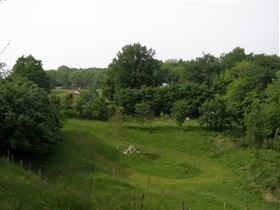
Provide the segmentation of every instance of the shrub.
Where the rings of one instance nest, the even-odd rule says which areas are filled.
[[[144,123],[148,118],[151,111],[151,109],[150,105],[145,102],[140,102],[142,103],[137,103],[135,107],[136,116],[138,121],[142,123]]]
[[[175,119],[177,124],[181,127],[184,122],[188,114],[188,103],[184,100],[180,100],[176,102],[175,103],[174,105],[173,105],[171,113],[173,118]]]
[[[207,100],[202,106],[200,110],[201,115],[200,120],[201,125],[205,125],[209,128],[213,130],[220,130],[226,128],[230,126],[230,116],[228,112],[227,113],[226,105],[224,100],[221,96],[217,95],[214,99]]]
[[[58,110],[55,104],[50,103],[47,93],[32,82],[19,77],[16,77],[1,81],[0,86],[0,146],[3,148],[10,149],[16,152],[23,153],[29,153],[44,154],[52,150],[59,140],[59,130],[61,126]]]
[[[108,103],[104,97],[98,95],[98,93],[94,91],[89,91],[82,94],[79,99],[76,106],[77,115],[84,118],[100,120],[108,120],[112,114],[113,110],[110,108],[110,104]]]

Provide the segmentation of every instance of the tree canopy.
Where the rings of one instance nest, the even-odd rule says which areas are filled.
[[[112,63],[109,66],[109,73],[110,81],[112,81],[117,88],[139,88],[143,86],[158,86],[161,82],[157,76],[156,78],[156,72],[160,70],[160,62],[154,58],[155,52],[153,49],[149,49],[145,46],[141,46],[138,42],[134,44],[124,46],[120,52],[118,52],[117,57],[113,59]]]
[[[24,78],[15,77],[0,81],[0,142],[1,148],[5,148],[20,153],[24,153],[45,154],[53,149],[59,140],[59,131],[61,124],[57,108],[50,103],[47,93],[32,82]]]
[[[23,56],[17,59],[16,63],[13,67],[11,76],[19,76],[24,77],[38,85],[41,88],[48,92],[50,91],[50,81],[47,75],[43,69],[42,64],[40,60],[36,60],[32,55],[30,55],[26,57]]]

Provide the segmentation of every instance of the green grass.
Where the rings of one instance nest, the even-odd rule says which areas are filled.
[[[40,163],[37,167],[42,167],[44,177],[49,177],[47,182],[31,174],[32,179],[20,178],[16,174],[24,174],[29,173],[10,165],[2,160],[0,170],[4,169],[10,171],[10,175],[0,176],[0,185],[6,177],[14,177],[22,182],[16,182],[10,186],[6,186],[9,192],[18,195],[10,201],[6,201],[13,194],[5,195],[5,191],[0,187],[0,205],[10,205],[11,209],[20,209],[13,203],[19,200],[28,200],[24,203],[30,203],[35,207],[21,209],[43,209],[44,204],[49,209],[113,209],[140,209],[140,197],[143,192],[145,196],[144,203],[144,209],[179,209],[182,200],[185,204],[185,209],[200,210],[215,210],[222,209],[225,201],[227,205],[227,209],[234,210],[244,209],[243,204],[244,193],[247,192],[249,209],[256,210],[275,210],[280,209],[279,204],[265,202],[263,198],[264,193],[259,186],[255,186],[247,164],[254,160],[254,155],[252,151],[238,148],[227,138],[220,134],[209,132],[199,127],[196,121],[190,121],[182,128],[178,128],[173,121],[158,121],[154,123],[152,130],[147,126],[129,122],[124,124],[119,141],[119,150],[116,149],[115,127],[111,123],[73,119],[67,121],[62,132],[64,139],[55,155],[44,164]],[[133,145],[141,150],[139,154],[123,155],[124,151],[129,145]],[[33,200],[24,192],[32,189],[34,194],[39,194]],[[37,202],[50,192],[51,196],[42,202]],[[74,199],[75,203],[68,205],[66,199]],[[136,197],[135,202],[130,202],[134,190]],[[34,183],[29,190],[27,182]],[[147,185],[150,176],[149,190]],[[11,179],[5,183],[13,183]],[[19,186],[17,192],[13,188]]]
[[[57,95],[55,96],[64,97],[67,95],[68,95],[73,92],[72,90],[64,89],[56,89],[58,90],[54,89],[51,91],[51,93]]]

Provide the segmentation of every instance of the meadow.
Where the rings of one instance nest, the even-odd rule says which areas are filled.
[[[182,127],[177,127],[173,121],[154,121],[151,129],[150,124],[139,124],[135,122],[125,122],[121,129],[116,130],[113,122],[105,122],[75,119],[71,119],[66,122],[62,132],[64,138],[55,154],[48,160],[33,161],[30,172],[26,163],[21,170],[20,163],[12,164],[3,158],[1,159],[0,188],[0,209],[98,209],[102,210],[129,209],[171,209],[214,210],[220,209],[239,210],[247,208],[257,210],[279,210],[279,203],[272,200],[264,201],[264,197],[270,197],[265,191],[258,190],[258,186],[255,186],[247,164],[254,160],[254,154],[252,150],[239,148],[236,144],[232,142],[232,137],[220,133],[210,132],[199,126],[198,121],[189,121]],[[139,149],[140,153],[126,155],[122,154],[129,145],[133,145]]]

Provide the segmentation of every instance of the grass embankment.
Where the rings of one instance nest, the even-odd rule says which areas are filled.
[[[56,155],[43,166],[43,176],[48,178],[47,182],[29,173],[10,165],[5,161],[1,161],[1,169],[5,169],[5,175],[0,177],[0,202],[12,209],[19,209],[14,202],[25,200],[23,209],[43,209],[44,203],[50,209],[97,209],[141,209],[141,195],[144,194],[144,209],[178,209],[184,200],[185,209],[200,210],[212,210],[223,209],[225,202],[228,210],[239,210],[244,209],[244,194],[246,191],[249,209],[260,210],[279,210],[279,204],[268,203],[264,201],[260,192],[256,192],[257,187],[253,185],[248,170],[248,163],[255,159],[252,151],[237,148],[227,139],[214,133],[210,133],[199,127],[195,121],[188,122],[184,128],[177,128],[174,122],[160,121],[154,123],[152,132],[148,126],[143,126],[133,123],[125,123],[122,131],[117,132],[111,123],[81,120],[69,120],[63,130],[64,141],[62,142]],[[129,145],[134,145],[140,149],[140,154],[124,155],[123,152]],[[116,132],[119,136],[119,150],[116,149]],[[135,191],[135,202],[131,200]],[[34,207],[27,208],[30,202]]]

